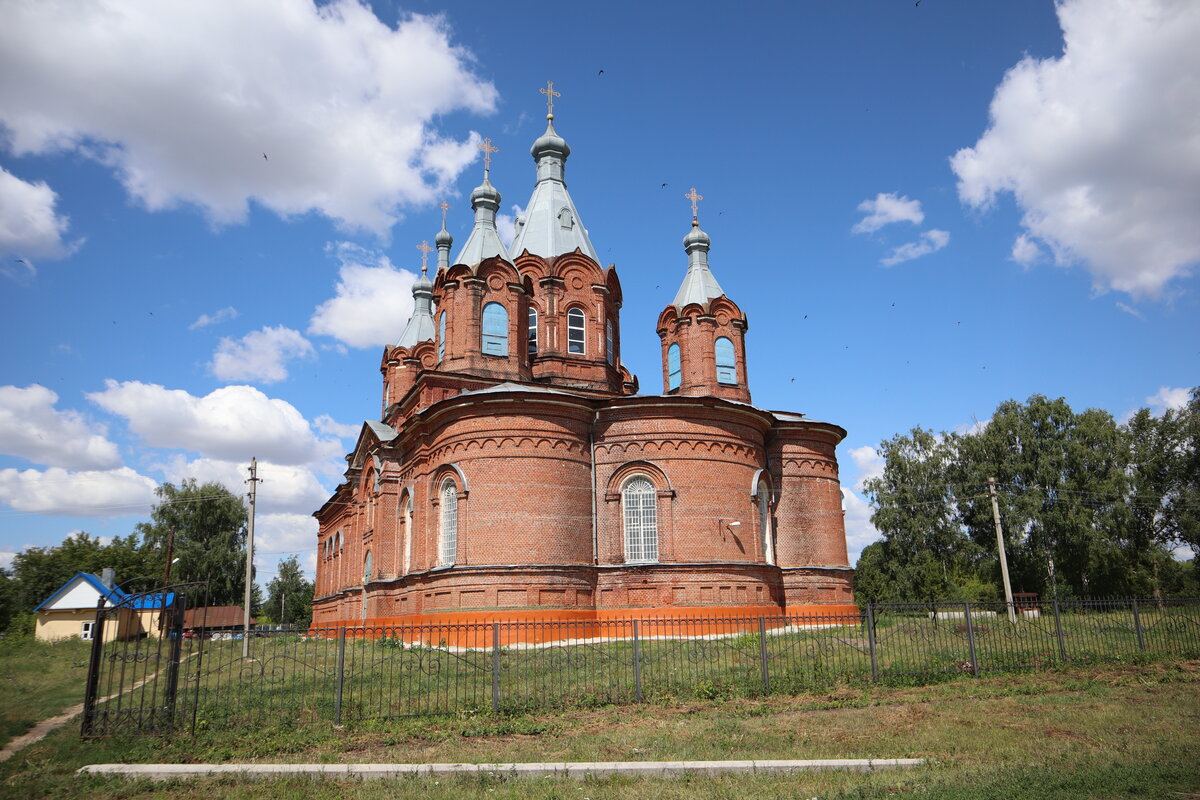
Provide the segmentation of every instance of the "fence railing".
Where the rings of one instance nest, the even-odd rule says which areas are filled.
[[[842,616],[768,616],[727,619],[667,618],[631,620],[402,625],[257,631],[248,658],[243,658],[241,641],[185,640],[180,655],[180,695],[187,695],[194,728],[326,720],[339,724],[391,717],[462,712],[501,712],[686,698],[752,696],[820,689],[839,683],[879,681],[921,683],[959,674],[971,675],[1121,659],[1144,653],[1157,658],[1200,658],[1200,599],[1051,602],[1015,609],[1011,621],[1005,603],[868,604],[861,613]]]

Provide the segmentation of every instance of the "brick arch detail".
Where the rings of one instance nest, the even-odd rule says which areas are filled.
[[[465,499],[469,492],[469,485],[465,474],[457,463],[451,462],[438,467],[431,473],[430,488],[431,501],[435,505],[439,503],[440,487],[446,477],[453,478],[458,490],[459,499]]]
[[[635,475],[645,475],[655,487],[659,496],[674,496],[675,492],[666,473],[663,469],[651,462],[643,460],[635,460],[626,462],[615,469],[611,474],[607,483],[605,497],[606,501],[619,500],[624,483]]]

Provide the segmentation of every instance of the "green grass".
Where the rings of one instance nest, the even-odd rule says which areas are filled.
[[[0,745],[24,733],[38,721],[58,714],[67,708],[82,701],[91,643],[74,638],[54,643],[41,642],[29,637],[6,637],[0,640]]]
[[[336,729],[326,721],[297,725],[285,719],[266,727],[202,731],[194,737],[80,740],[72,729],[61,731],[0,766],[0,796],[30,798],[195,798],[293,798],[303,800],[326,798],[590,798],[868,798],[915,794],[936,798],[1186,798],[1200,787],[1200,662],[1064,668],[975,679],[959,675],[939,684],[914,687],[842,685],[821,692],[754,699],[663,701],[646,704],[501,715],[475,713],[366,722],[354,728]],[[385,762],[850,758],[857,757],[925,757],[931,764],[915,770],[863,774],[840,773],[664,779],[518,780],[482,776],[341,784],[298,779],[268,783],[208,779],[162,784],[74,776],[79,765],[102,762]]]

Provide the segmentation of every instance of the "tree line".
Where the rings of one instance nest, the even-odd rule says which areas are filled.
[[[1185,407],[1156,416],[1143,407],[1122,425],[1104,410],[1074,411],[1065,399],[1033,395],[1023,402],[1005,401],[978,431],[939,434],[918,427],[880,443],[883,473],[865,482],[864,491],[874,509],[872,521],[883,537],[863,550],[856,569],[856,596],[862,601],[986,600],[1004,599],[988,480],[994,477],[1013,590],[1038,593],[1043,598],[1200,595],[1194,556],[1200,551],[1200,388],[1195,388]],[[1192,560],[1185,562],[1176,557],[1181,548],[1191,550]]]
[[[170,583],[206,581],[208,605],[242,605],[244,600],[247,511],[242,499],[217,483],[200,483],[191,478],[178,485],[163,483],[155,490],[158,500],[147,522],[138,523],[130,534],[106,542],[85,532],[73,533],[57,546],[31,547],[17,554],[9,568],[0,570],[0,631],[26,632],[32,629],[32,610],[78,572],[100,575],[105,568],[114,568],[118,587],[130,592],[147,591],[161,585],[165,575],[169,539],[171,552]],[[296,555],[281,562],[278,575],[268,584],[265,601],[257,584],[252,585],[252,612],[262,621],[307,625],[311,618],[312,583],[305,580]]]

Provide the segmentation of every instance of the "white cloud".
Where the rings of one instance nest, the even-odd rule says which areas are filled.
[[[0,470],[0,501],[16,510],[53,515],[102,516],[119,516],[148,511],[155,502],[154,490],[158,483],[127,467],[106,471],[87,471],[71,472],[55,467],[44,471],[8,469]]]
[[[524,208],[514,203],[511,207],[513,213],[511,215],[502,213],[498,213],[496,219],[496,224],[498,233],[505,247],[509,247],[515,238],[516,232],[516,220],[520,217],[524,215]]]
[[[854,484],[854,490],[859,492],[863,491],[863,486],[867,480],[881,476],[884,470],[885,462],[874,447],[867,445],[849,450],[849,454],[858,471],[858,476]]]
[[[272,399],[252,386],[234,385],[220,388],[203,397],[196,397],[183,390],[169,390],[160,385],[132,381],[120,382],[109,379],[104,391],[88,394],[88,398],[104,409],[125,418],[130,429],[149,446],[187,450],[213,458],[247,462],[253,456],[281,464],[300,464],[337,455],[343,446],[335,440],[317,438],[304,418],[296,408],[284,400]]]
[[[860,203],[857,210],[868,214],[851,228],[853,233],[866,233],[875,231],[888,224],[905,221],[920,225],[924,219],[920,202],[895,193],[880,193],[873,199],[868,199]]]
[[[844,517],[849,560],[852,565],[856,563],[863,549],[870,544],[881,539],[881,534],[871,523],[870,519],[873,511],[870,505],[851,489],[842,486]]]
[[[1041,249],[1033,239],[1026,233],[1022,233],[1015,239],[1011,254],[1011,259],[1015,262],[1025,267],[1030,267],[1041,258],[1042,254]]]
[[[372,347],[393,343],[400,335],[413,309],[412,285],[416,277],[415,273],[396,268],[386,256],[343,241],[334,248],[341,264],[335,296],[315,308],[307,333],[331,336],[352,347]]]
[[[954,432],[963,435],[975,435],[984,431],[991,422],[991,418],[981,420],[976,419],[969,423],[965,423],[954,426]],[[943,439],[939,435],[939,441]]]
[[[122,465],[117,446],[106,438],[106,429],[88,421],[77,411],[58,411],[54,407],[59,398],[54,391],[37,384],[28,387],[0,386],[0,452],[21,457],[38,464],[77,469],[112,469]]]
[[[16,552],[0,552],[0,569],[6,569],[10,568],[16,555]]]
[[[324,433],[342,438],[356,438],[362,427],[361,423],[357,425],[339,423],[329,415],[319,415],[313,420],[313,424],[316,429]]]
[[[1143,319],[1144,318],[1141,312],[1129,305],[1118,300],[1115,304],[1117,309],[1125,313],[1127,313],[1139,319]]]
[[[1042,60],[1026,57],[1008,71],[992,98],[989,126],[973,147],[960,150],[951,159],[961,201],[975,208],[989,208],[999,193],[1011,192],[1023,212],[1022,228],[1048,245],[1060,265],[1083,261],[1096,286],[1155,297],[1171,279],[1189,274],[1200,260],[1200,113],[1200,47],[1200,4],[1187,0],[1065,0],[1056,5],[1065,43],[1062,56]]]
[[[259,460],[257,464],[257,476],[261,481],[258,486],[256,501],[258,512],[264,514],[281,513],[310,514],[315,511],[329,498],[330,492],[323,487],[312,470],[305,466],[275,464],[268,461]],[[187,478],[193,478],[202,483],[217,482],[239,497],[248,493],[249,459],[240,461],[200,458],[192,460],[176,457],[160,467],[168,480],[177,483]]]
[[[67,244],[63,239],[69,224],[68,219],[56,213],[57,194],[44,182],[30,183],[16,177],[0,166],[0,272],[14,278],[27,278],[35,273],[34,259],[56,259],[69,255],[78,243]]]
[[[316,352],[312,345],[299,332],[284,326],[271,327],[265,326],[259,331],[253,331],[238,340],[225,337],[220,340],[210,365],[213,375],[224,381],[255,380],[265,383],[278,382],[288,377],[286,362],[291,359],[315,357]]]
[[[391,29],[358,0],[341,0],[319,5],[307,0],[244,3],[236,0],[100,0],[85,4],[44,0],[6,5],[0,36],[0,121],[7,129],[10,150],[19,155],[73,151],[111,168],[132,197],[152,211],[193,203],[217,224],[245,220],[251,200],[285,217],[315,211],[344,225],[384,233],[398,218],[402,206],[432,203],[477,156],[474,133],[465,142],[448,138],[434,127],[437,120],[458,109],[486,115],[494,110],[498,94],[492,84],[472,73],[472,54],[451,42],[449,28],[441,16],[406,15]]]
[[[1186,406],[1190,398],[1190,390],[1185,387],[1168,387],[1164,386],[1159,389],[1157,393],[1145,399],[1146,405],[1155,412],[1155,416],[1160,416],[1168,410],[1179,410]]]
[[[890,266],[920,257],[937,251],[945,247],[949,243],[950,235],[946,230],[932,229],[922,233],[920,240],[895,247],[890,255],[880,262],[885,266]]]
[[[230,306],[221,309],[215,312],[211,315],[203,313],[189,326],[189,330],[194,330],[237,318],[239,313],[234,307]]]
[[[256,516],[256,552],[263,554],[265,563],[273,563],[294,554],[300,557],[303,565],[309,552],[315,554],[317,541],[318,525],[317,520],[309,514],[295,513],[275,513]]]

